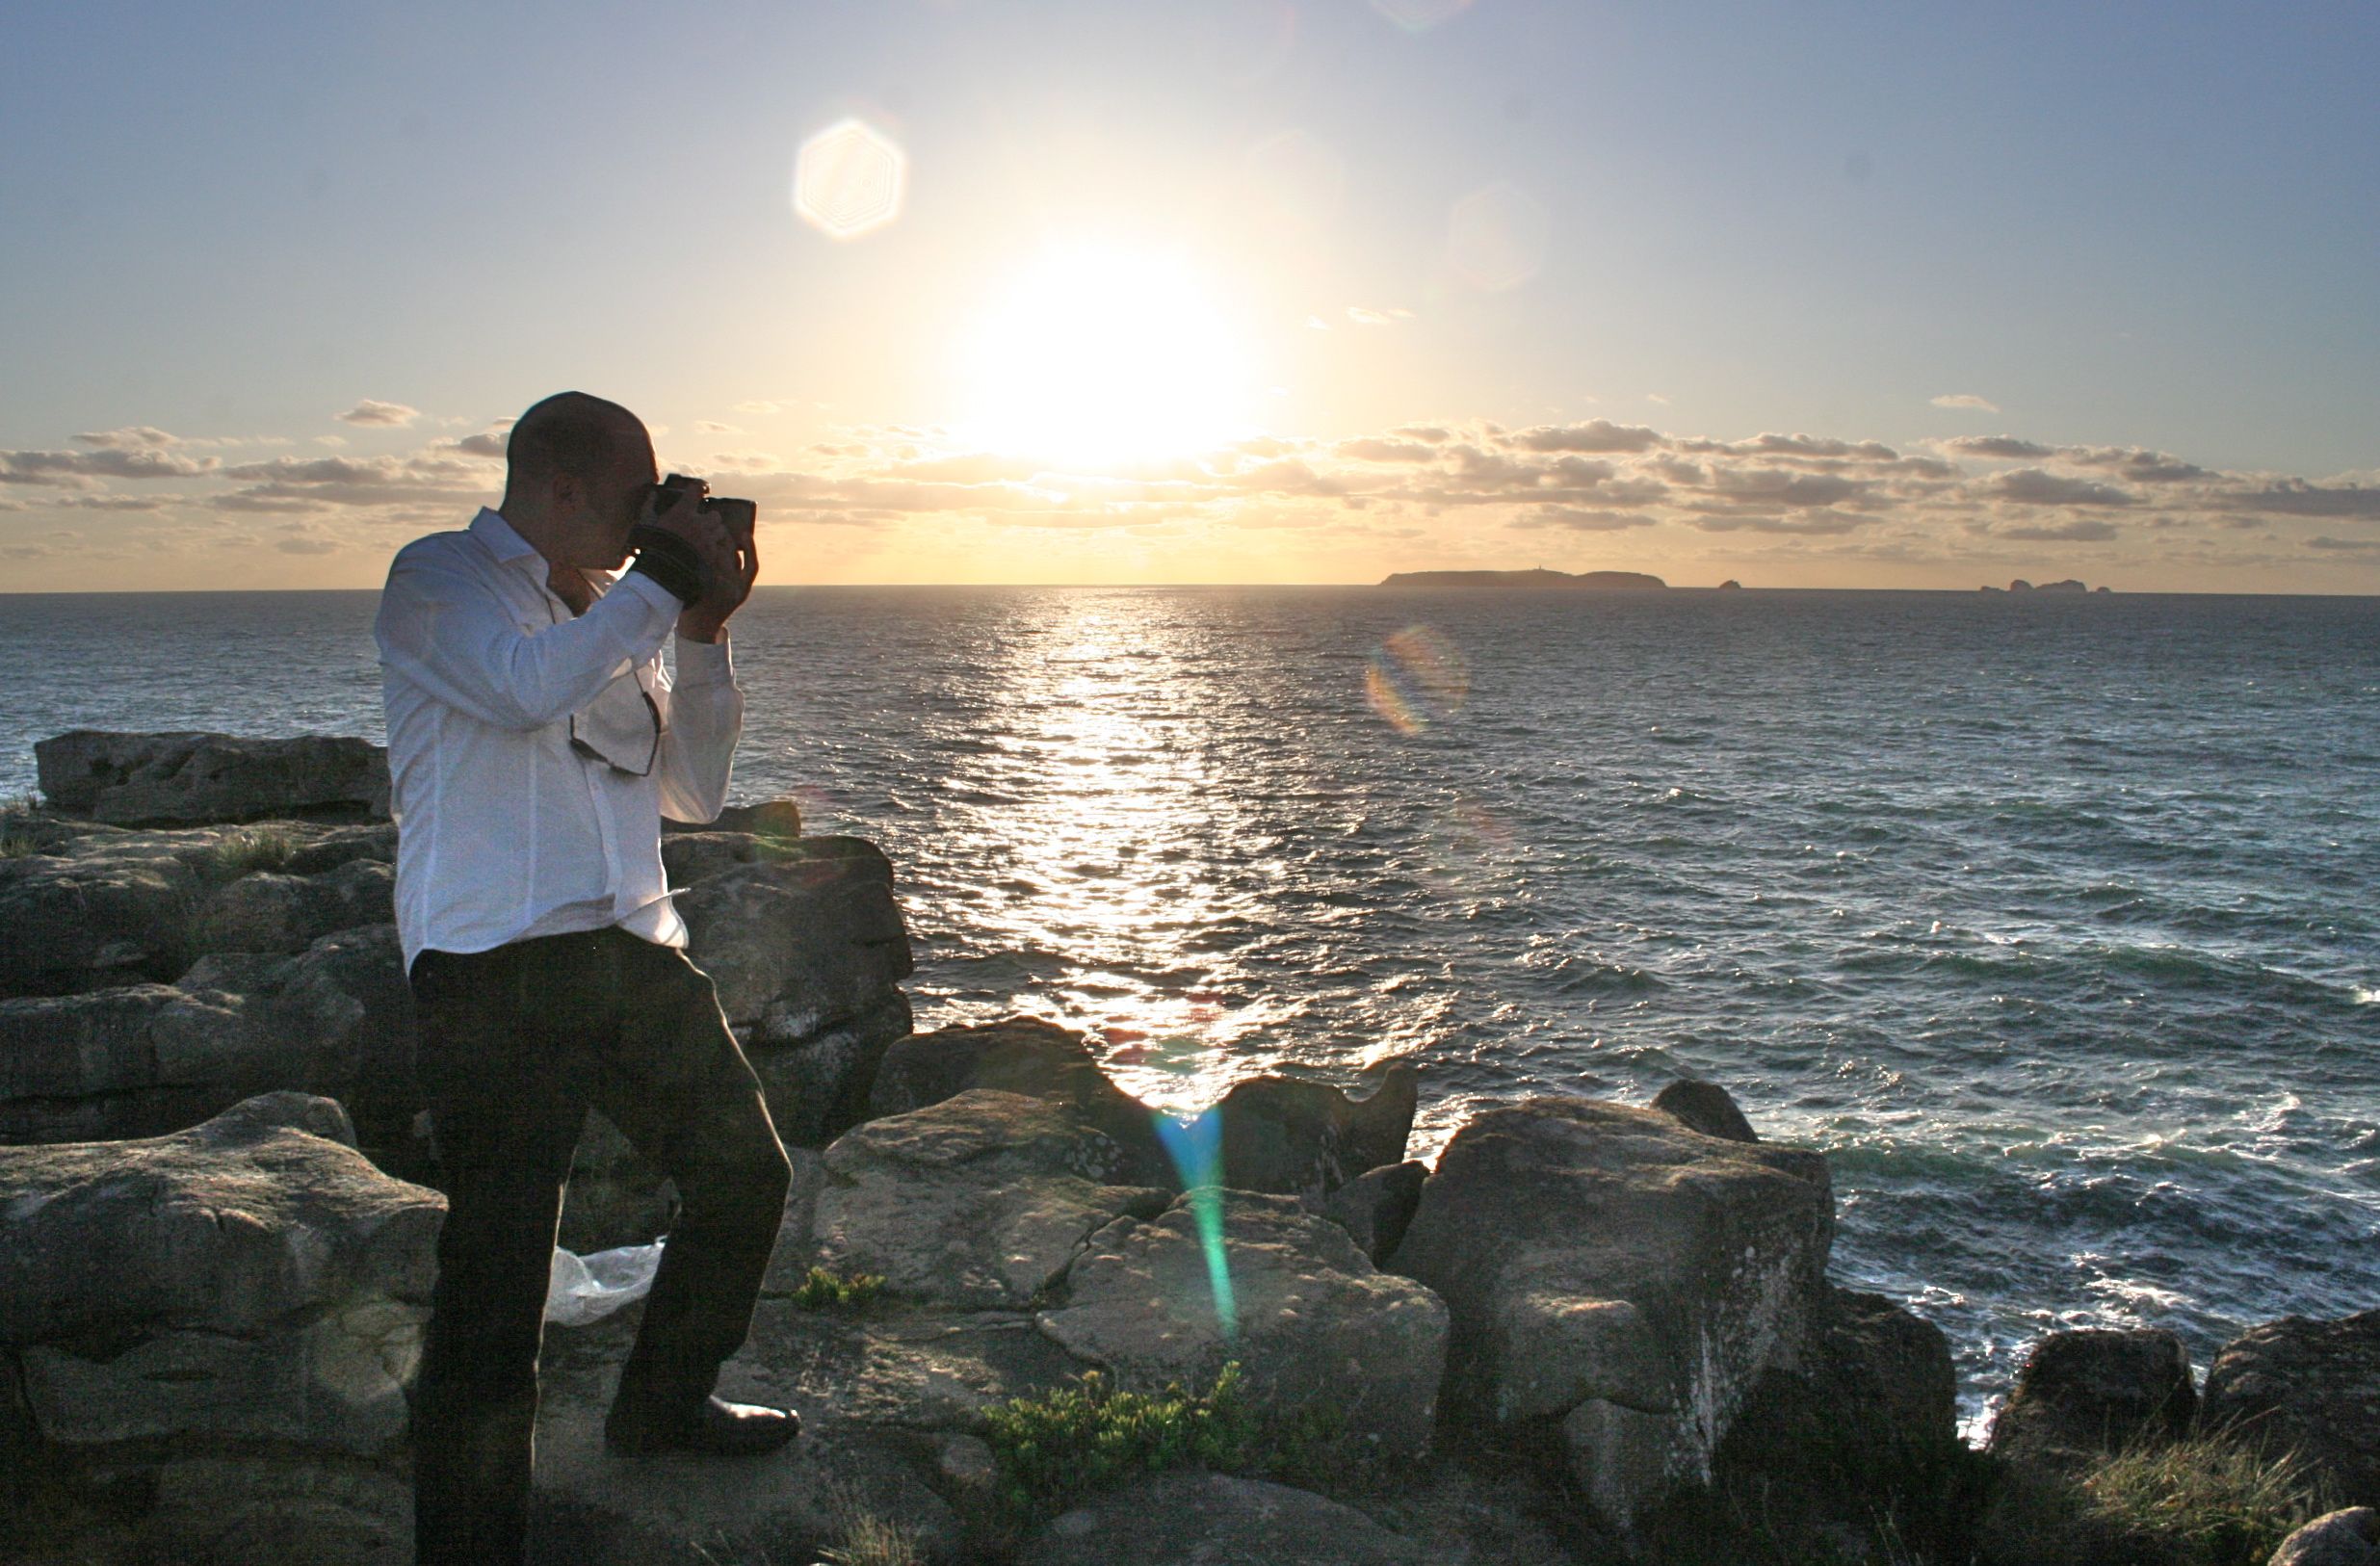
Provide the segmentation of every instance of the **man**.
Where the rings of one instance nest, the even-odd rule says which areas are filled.
[[[399,840],[395,900],[420,1031],[418,1068],[450,1199],[414,1410],[417,1558],[423,1562],[519,1562],[525,1550],[543,1307],[562,1189],[588,1105],[596,1106],[674,1179],[682,1201],[606,1426],[615,1450],[751,1453],[781,1446],[798,1430],[793,1412],[725,1402],[711,1394],[719,1365],[742,1344],[780,1218],[790,1172],[755,1079],[722,1017],[711,980],[689,963],[660,857],[660,819],[712,821],[721,808],[743,717],[724,628],[757,578],[757,550],[684,491],[662,490],[647,431],[625,408],[578,392],[538,402],[511,429],[501,509],[406,546],[395,559],[377,617]],[[675,627],[675,679],[659,654]],[[641,522],[637,565],[616,578]]]

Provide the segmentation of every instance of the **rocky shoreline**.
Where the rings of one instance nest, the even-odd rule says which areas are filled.
[[[1648,1107],[1546,1096],[1478,1113],[1428,1167],[1404,1157],[1422,1073],[1392,1061],[1355,1095],[1283,1076],[1245,1081],[1191,1127],[1158,1116],[1109,1083],[1083,1037],[1033,1018],[917,1034],[901,983],[912,965],[890,864],[863,840],[801,836],[796,807],[777,801],[664,840],[694,950],[762,1077],[798,1177],[750,1344],[726,1370],[725,1390],[799,1404],[809,1430],[789,1455],[749,1462],[621,1461],[603,1450],[600,1418],[637,1310],[548,1333],[539,1443],[538,1558],[559,1561],[1181,1561],[2206,1560],[2111,1527],[2088,1506],[2111,1465],[2210,1442],[2298,1460],[2299,1509],[2380,1505],[2380,1314],[2260,1325],[2222,1350],[2200,1385],[2178,1340],[2159,1332],[2057,1332],[2036,1346],[1981,1452],[1955,1434],[1950,1349],[1937,1329],[1893,1302],[1827,1280],[1834,1197],[1822,1156],[1763,1141],[1717,1084],[1676,1083]],[[436,1154],[410,1083],[412,1022],[394,932],[384,759],[360,741],[77,734],[37,747],[45,802],[0,818],[0,1555],[48,1562],[410,1560],[406,1396],[443,1219]],[[1057,1511],[1019,1504],[1019,1457],[1002,1412],[1098,1390],[1156,1399],[1223,1380],[1269,1443],[1238,1473],[1161,1464]],[[575,1161],[561,1243],[583,1254],[665,1234],[673,1192],[594,1116]],[[2380,1560],[2380,1515],[2330,1517],[2271,1557],[2297,1563]],[[864,1305],[822,1305],[819,1275],[879,1280]]]

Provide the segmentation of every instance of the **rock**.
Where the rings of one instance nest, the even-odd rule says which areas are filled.
[[[1367,1170],[1402,1161],[1418,1097],[1418,1069],[1411,1061],[1396,1060],[1386,1065],[1378,1087],[1365,1100],[1353,1100],[1334,1086],[1274,1074],[1236,1083],[1213,1112],[1220,1118],[1221,1185],[1236,1190],[1325,1196]]]
[[[1061,1107],[1014,1094],[976,1089],[927,1109],[867,1123],[844,1135],[827,1149],[814,1227],[820,1260],[838,1273],[880,1273],[891,1295],[968,1309],[1025,1307],[1056,1284],[1094,1232],[1126,1214],[1154,1217],[1168,1198],[1164,1191],[1106,1184],[1122,1161],[1115,1144]]]
[[[387,864],[358,857],[317,876],[263,872],[246,874],[216,890],[199,908],[191,938],[196,952],[297,953],[326,934],[364,925],[394,924],[393,869]]]
[[[1734,591],[1742,589],[1742,585],[1739,580],[1730,578],[1718,585],[1718,590]]]
[[[0,996],[47,996],[128,983],[170,980],[188,962],[191,903],[200,882],[189,864],[153,842],[105,841],[110,852],[95,852],[90,839],[63,845],[60,852],[0,860],[0,928],[9,932],[0,945]]]
[[[0,1001],[0,1138],[12,1142],[72,1142],[158,1135],[185,1129],[258,1091],[330,1076],[329,1062],[299,1062],[284,1057],[281,1042],[241,997],[147,983],[71,996]]]
[[[385,1178],[355,1151],[345,1114],[334,1102],[287,1092],[249,1099],[188,1132],[144,1140],[0,1149],[0,1213],[6,1213],[11,1243],[0,1251],[0,1345],[18,1354],[27,1402],[44,1440],[86,1448],[138,1441],[210,1444],[246,1439],[376,1454],[394,1449],[405,1430],[405,1393],[425,1318],[444,1202],[434,1192]]]
[[[414,1077],[417,1026],[396,925],[378,923],[337,930],[315,939],[283,969],[265,1018],[292,1058],[324,1063],[326,1081],[350,1113],[360,1147],[381,1166],[409,1178],[428,1167],[428,1148],[417,1139],[414,1122],[423,1105]],[[298,1086],[301,1083],[276,1082],[274,1086]]]
[[[2172,1440],[2188,1434],[2197,1403],[2186,1349],[2172,1333],[2157,1330],[2083,1329],[2051,1333],[2037,1344],[2020,1370],[2007,1401],[1994,1421],[1986,1449],[2018,1465],[2066,1473],[2137,1442]]]
[[[1020,1566],[1185,1566],[1207,1562],[1296,1562],[1300,1566],[1423,1566],[1429,1557],[1410,1542],[1392,1534],[1351,1508],[1305,1491],[1224,1475],[1170,1472],[1107,1494],[1044,1525],[1028,1537],[1019,1555]]]
[[[1179,1188],[1181,1183],[1156,1131],[1156,1113],[1113,1085],[1097,1064],[1083,1036],[1038,1017],[1015,1016],[992,1024],[952,1027],[897,1040],[885,1051],[876,1070],[868,1107],[872,1115],[902,1114],[978,1088],[1021,1094],[1066,1105],[1121,1149],[1125,1159],[1113,1177],[1121,1183]]]
[[[791,1143],[820,1144],[863,1117],[876,1061],[889,1042],[909,1032],[910,1013],[897,982],[913,970],[907,933],[892,893],[891,869],[878,848],[858,839],[800,839],[782,862],[745,864],[700,880],[677,895],[677,906],[690,927],[690,957],[715,979],[729,1023],[745,1044],[782,1137]]]
[[[1455,1135],[1429,1179],[1394,1266],[1442,1294],[1452,1314],[1448,1396],[1456,1417],[1508,1426],[1558,1425],[1571,1472],[1602,1513],[1625,1529],[1639,1509],[1681,1485],[1708,1481],[1713,1451],[1763,1373],[1775,1364],[1793,1369],[1816,1313],[1832,1232],[1831,1186],[1820,1155],[1708,1137],[1658,1111],[1581,1099],[1542,1098],[1484,1111]]]
[[[1277,1408],[1327,1407],[1344,1416],[1350,1452],[1401,1463],[1428,1449],[1446,1355],[1447,1312],[1434,1293],[1408,1279],[1375,1271],[1341,1227],[1305,1210],[1292,1197],[1210,1189],[1184,1195],[1154,1222],[1121,1221],[1098,1234],[1065,1274],[1065,1305],[1040,1315],[1041,1329],[1075,1357],[1113,1372],[1120,1385],[1153,1391],[1174,1381],[1190,1388],[1211,1384],[1227,1361],[1241,1361],[1252,1400]],[[1201,1231],[1220,1225],[1213,1241]]]
[[[748,864],[780,862],[789,856],[786,844],[744,833],[688,829],[665,832],[661,841],[664,868],[669,886],[682,890],[711,876]]]
[[[243,822],[279,816],[330,814],[349,817],[387,816],[389,784],[384,749],[354,738],[312,736],[284,739],[255,739],[210,733],[142,734],[78,730],[35,744],[39,786],[51,807],[107,823],[135,824]]]
[[[2234,1429],[2275,1450],[2293,1449],[2317,1472],[2330,1477],[2343,1501],[2380,1504],[2380,1309],[2328,1321],[2290,1317],[2257,1326],[2222,1348],[2209,1371],[2201,1413],[2205,1427]]]
[[[1426,1164],[1414,1161],[1373,1168],[1333,1191],[1321,1205],[1321,1214],[1341,1225],[1374,1266],[1384,1266],[1400,1242],[1416,1210],[1428,1170]]]
[[[2380,1566],[2380,1512],[2367,1505],[2330,1512],[2301,1527],[2287,1537],[2269,1559],[2268,1566]]]
[[[673,1454],[625,1458],[603,1445],[602,1422],[641,1308],[639,1304],[585,1328],[548,1330],[536,1434],[536,1488],[528,1558],[537,1566],[711,1566],[724,1562],[808,1562],[844,1537],[851,1517],[863,1512],[904,1525],[927,1561],[961,1561],[959,1523],[923,1475],[933,1471],[937,1448],[922,1437],[840,1420],[816,1404],[797,1401],[805,1418],[801,1438],[780,1451],[742,1460]],[[732,1399],[765,1401],[780,1396],[778,1368],[763,1358],[764,1323],[757,1323],[753,1343],[722,1368],[719,1391]],[[771,1339],[782,1366],[801,1364],[801,1344]]]
[[[802,820],[798,800],[781,797],[747,804],[726,806],[711,823],[690,824],[664,821],[665,832],[711,832],[744,834],[768,839],[797,840],[802,834]]]
[[[1653,1108],[1667,1114],[1688,1128],[1715,1137],[1753,1144],[1760,1141],[1743,1113],[1722,1086],[1705,1081],[1683,1079],[1662,1088],[1653,1101]]]
[[[1900,1441],[1945,1445],[1956,1440],[1956,1379],[1949,1344],[1942,1330],[1884,1296],[1827,1286],[1815,1343],[1804,1357],[1809,1378],[1831,1406],[1866,1424],[1871,1445]]]
[[[1132,1182],[1181,1188],[1197,1174],[1176,1170],[1157,1131],[1158,1113],[1116,1088],[1100,1068],[1082,1036],[1043,1020],[1022,1016],[975,1027],[955,1027],[900,1040],[884,1054],[870,1101],[872,1113],[895,1113],[978,1087],[1023,1093],[1069,1104],[1127,1152]],[[1321,1197],[1369,1168],[1401,1161],[1417,1097],[1418,1071],[1409,1061],[1394,1061],[1370,1098],[1358,1101],[1326,1084],[1274,1075],[1239,1082],[1212,1109],[1220,1161],[1219,1183],[1235,1189]]]

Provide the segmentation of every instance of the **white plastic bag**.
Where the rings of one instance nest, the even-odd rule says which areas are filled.
[[[666,1239],[649,1244],[610,1249],[583,1257],[558,1246],[553,1253],[544,1318],[547,1322],[566,1326],[583,1326],[614,1312],[649,1292]]]

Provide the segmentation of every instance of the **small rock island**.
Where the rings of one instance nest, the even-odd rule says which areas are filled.
[[[1392,573],[1378,585],[1385,587],[1419,587],[1567,588],[1608,591],[1666,590],[1668,585],[1659,577],[1637,572],[1604,570],[1575,573],[1540,568],[1522,570],[1441,570]]]

